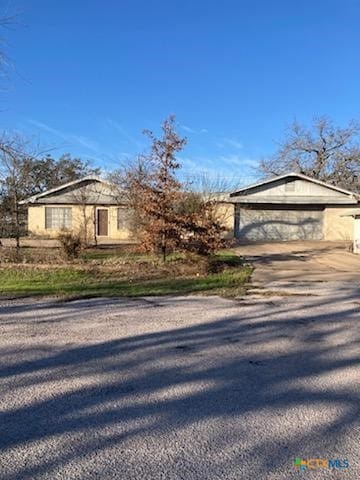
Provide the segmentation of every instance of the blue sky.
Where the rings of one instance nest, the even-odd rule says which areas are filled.
[[[186,173],[201,171],[237,178],[245,183],[257,176],[253,168],[259,158],[272,153],[287,124],[294,119],[308,123],[314,115],[327,114],[340,124],[359,117],[360,35],[360,2],[355,0],[53,0],[14,0],[1,3],[4,11],[19,12],[19,26],[2,34],[6,37],[5,49],[16,67],[1,94],[0,128],[20,131],[38,140],[56,156],[65,152],[91,159],[97,164],[109,169],[146,148],[146,141],[140,132],[146,127],[157,131],[162,120],[172,112],[176,115],[181,133],[188,137],[188,145],[181,155]]]

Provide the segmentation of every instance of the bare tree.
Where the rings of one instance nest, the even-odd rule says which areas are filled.
[[[85,247],[89,245],[91,240],[92,241],[96,240],[95,222],[94,224],[96,209],[95,210],[96,198],[100,193],[96,189],[92,183],[91,183],[74,190],[74,191],[71,195],[72,203],[78,207],[80,215],[79,224],[79,230],[78,234],[82,244]],[[93,230],[93,235],[91,235],[91,230]]]
[[[10,137],[4,132],[0,139],[0,239],[5,230],[7,234],[9,230],[13,233],[16,239],[16,245],[18,250],[20,244],[21,226],[21,208],[18,203],[20,199],[19,195],[24,178],[27,165],[25,158],[26,156],[24,148],[25,144],[23,140],[18,136]],[[1,87],[3,87],[4,79],[8,77],[9,68],[11,64],[4,48],[5,40],[0,33],[0,69]],[[13,26],[17,17],[16,15],[2,15],[0,18],[0,32]]]
[[[128,170],[126,179],[127,189],[130,193],[130,207],[135,213],[141,224],[141,230],[139,234],[143,248],[149,251],[155,251],[160,250],[165,261],[168,250],[176,246],[180,238],[179,221],[176,211],[176,206],[181,194],[181,184],[176,175],[176,171],[180,168],[180,164],[176,158],[176,154],[185,146],[186,140],[178,135],[175,130],[175,118],[171,116],[162,123],[162,135],[159,139],[150,131],[144,131],[152,142],[150,153],[139,158],[135,169]]]
[[[111,180],[119,186],[118,190],[132,212],[130,227],[135,237],[139,239],[142,248],[147,251],[161,251],[164,261],[169,250],[175,249],[191,251],[207,254],[222,246],[222,235],[225,230],[224,224],[220,221],[220,192],[214,190],[214,184],[211,185],[212,190],[200,191],[198,189],[205,186],[204,178],[198,179],[190,184],[179,180],[177,173],[181,166],[180,162],[176,158],[176,153],[182,149],[185,143],[185,139],[180,138],[174,130],[174,117],[170,117],[162,126],[163,134],[161,138],[157,138],[150,132],[146,132],[152,141],[151,152],[147,155],[143,155],[112,175]]]
[[[141,239],[147,228],[149,220],[143,207],[144,199],[143,195],[145,187],[149,185],[151,176],[153,175],[153,166],[151,165],[147,156],[140,156],[134,159],[130,159],[125,163],[122,164],[120,168],[111,172],[108,176],[109,183],[113,186],[112,190],[112,194],[115,203],[122,206],[126,206],[126,224],[131,233],[134,238]]]
[[[209,245],[216,244],[220,245],[224,238],[233,238],[234,224],[234,205],[230,200],[230,193],[239,190],[243,185],[238,176],[232,179],[221,175],[210,175],[205,172],[198,174],[193,174],[188,180],[186,184],[186,189],[191,197],[195,195],[198,198],[197,203],[199,211],[198,218],[201,219],[205,214],[201,212],[206,212],[205,217],[212,220],[212,227],[208,230],[206,234],[202,235],[204,239]]]
[[[20,245],[20,238],[23,231],[22,225],[24,209],[18,203],[23,197],[28,182],[28,178],[30,174],[32,153],[31,154],[28,142],[18,135],[11,135],[3,134],[0,140],[0,204],[3,224],[8,225],[8,229],[16,240],[16,245],[18,249]]]
[[[279,149],[273,157],[260,161],[259,168],[265,176],[277,175],[291,171],[295,171],[344,188],[359,192],[360,188],[360,125],[353,120],[344,128],[336,127],[331,120],[326,117],[318,117],[314,121],[310,129],[294,121],[288,128],[284,139],[280,144]]]
[[[182,235],[180,239],[179,246],[181,250],[199,253],[202,255],[208,255],[221,248],[224,244],[224,233],[226,229],[225,223],[222,223],[218,200],[207,198],[200,192],[183,192],[182,200],[179,203],[177,210],[178,217],[180,222]]]

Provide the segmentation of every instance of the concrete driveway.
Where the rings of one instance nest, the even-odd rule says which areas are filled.
[[[264,289],[267,294],[280,291],[292,293],[319,293],[332,292],[338,285],[347,286],[351,288],[355,285],[360,286],[360,255],[355,255],[349,251],[349,242],[283,242],[277,243],[250,244],[237,247],[235,251],[246,258],[254,265],[255,269],[252,279],[254,288]]]
[[[97,299],[61,303],[21,301],[0,304],[0,478],[6,480],[33,479],[98,480],[225,480],[354,479],[360,478],[360,419],[359,293],[355,284],[353,289],[338,289],[331,295],[244,298],[234,301],[213,297],[150,298],[133,300]],[[295,457],[348,462],[349,468],[313,470],[300,473],[294,465]]]

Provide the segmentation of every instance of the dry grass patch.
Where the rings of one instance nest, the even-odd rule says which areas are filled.
[[[128,257],[118,262],[87,262],[64,265],[28,265],[24,268],[19,269],[18,265],[12,264],[3,265],[0,269],[0,296],[8,296],[54,295],[63,297],[106,296],[135,296],[196,293],[196,292],[225,294],[231,290],[244,291],[244,286],[249,280],[252,270],[249,266],[243,265],[240,258],[225,252],[211,257],[187,256],[177,255],[164,264],[156,258]]]

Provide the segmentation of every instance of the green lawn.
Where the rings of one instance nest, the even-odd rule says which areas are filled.
[[[27,268],[22,269],[6,268],[0,269],[0,296],[19,296],[54,295],[64,297],[126,296],[131,297],[150,295],[183,294],[203,292],[214,293],[225,295],[235,295],[243,292],[243,286],[250,279],[251,271],[250,267],[243,267],[214,274],[189,278],[152,279],[148,280],[136,279],[131,280],[116,279],[116,274],[103,273],[76,269],[70,267],[53,269],[49,268],[45,269]]]

